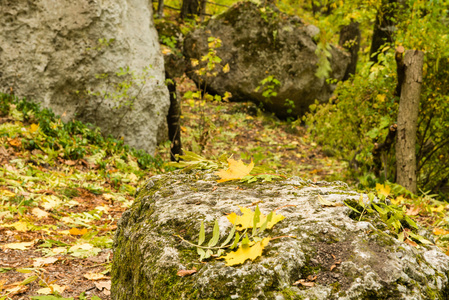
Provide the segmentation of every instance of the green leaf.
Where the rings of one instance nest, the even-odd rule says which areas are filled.
[[[227,238],[221,245],[221,247],[223,247],[229,243],[234,235],[235,234],[236,226],[234,225],[231,230]]]
[[[253,236],[256,234],[257,230],[257,225],[259,222],[260,221],[260,217],[261,213],[259,208],[257,204],[254,214],[253,221],[252,237]]]
[[[248,234],[245,234],[245,236],[242,240],[242,246],[247,245],[249,245],[250,240],[249,239]]]
[[[372,203],[372,205],[376,210],[377,211],[380,213],[378,214],[385,215],[389,212],[388,211],[383,209],[376,205],[377,204]]]
[[[38,276],[34,275],[36,276],[31,276],[27,278],[20,283],[20,285],[25,285],[30,283],[36,280],[37,278],[38,280]]]
[[[200,261],[201,261],[205,258],[206,254],[205,250],[204,252],[204,249],[201,248],[197,248],[197,252],[200,256]]]
[[[410,236],[411,237],[416,240],[423,244],[433,244],[433,243],[429,241],[422,236],[414,233],[410,231],[408,232],[407,232]]]
[[[360,214],[362,213],[355,208],[350,205],[345,201],[344,202],[344,203],[346,206],[359,214]]]
[[[201,221],[201,223],[199,235],[198,245],[201,246],[205,239],[205,229],[203,221]]]
[[[405,219],[407,223],[411,226],[416,229],[418,229],[418,226],[417,225],[409,216],[405,215]]]
[[[218,243],[220,235],[219,229],[218,220],[215,220],[215,224],[213,230],[213,236],[211,240],[209,241],[208,246],[211,247],[215,246]]]
[[[237,245],[240,239],[240,237],[239,232],[236,232],[235,234],[235,238],[233,243],[231,247],[230,248],[230,249],[234,249]]]

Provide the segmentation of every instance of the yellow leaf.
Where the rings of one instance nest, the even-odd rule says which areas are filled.
[[[34,245],[34,241],[30,242],[12,243],[6,244],[2,247],[15,250],[27,250],[27,248],[32,246]]]
[[[33,208],[31,212],[33,215],[40,219],[40,218],[44,218],[48,217],[49,214],[47,212],[40,209],[36,207],[37,208]]]
[[[378,94],[377,96],[377,100],[382,103],[383,102],[385,101],[386,95],[384,94]]]
[[[429,209],[433,212],[443,212],[445,210],[445,206],[444,205],[440,205],[436,207],[432,207]]]
[[[376,189],[379,197],[380,196],[382,195],[385,196],[386,199],[390,193],[391,189],[390,186],[386,185],[382,185],[378,183],[376,185]]]
[[[13,197],[16,195],[16,194],[7,190],[0,190],[0,196]]]
[[[0,225],[0,227],[14,227],[17,231],[26,232],[27,230],[27,223],[20,221],[18,221],[10,225]]]
[[[334,202],[329,201],[325,199],[320,195],[318,195],[318,199],[321,205],[324,206],[328,206],[333,207],[340,206],[344,205],[342,203]]]
[[[241,216],[236,214],[237,213],[232,213],[229,215],[227,217],[230,222],[236,226],[237,230],[243,230],[249,228],[253,228],[254,213],[251,209],[239,206],[240,210],[241,210],[242,214]],[[274,225],[285,218],[283,215],[277,215],[274,211],[273,213],[271,221],[267,223],[267,229],[271,229]],[[268,217],[261,213],[260,215],[260,219],[256,226],[259,229]]]
[[[71,228],[69,231],[70,234],[73,235],[83,235],[87,233],[88,232],[87,228],[84,228],[80,230],[80,229],[75,228]]]
[[[200,62],[196,59],[191,59],[192,68],[193,67],[194,67],[198,65],[199,63]]]
[[[223,72],[226,73],[228,73],[230,70],[229,64],[226,64],[223,68]]]
[[[226,265],[231,266],[240,264],[244,263],[248,259],[254,260],[261,255],[264,248],[269,244],[270,238],[268,237],[252,245],[245,245],[241,246],[234,252],[232,252],[223,257],[226,261]]]
[[[245,165],[241,160],[237,161],[231,158],[228,161],[229,166],[227,170],[220,170],[214,174],[219,175],[221,179],[216,181],[219,182],[223,182],[237,179],[241,179],[246,176],[250,173],[254,166],[253,160],[249,165]]]
[[[437,235],[445,235],[449,234],[449,231],[439,228],[434,228],[433,231],[434,234]]]
[[[34,123],[30,125],[29,131],[32,133],[36,132],[39,128],[39,125],[38,124],[34,124]]]
[[[404,197],[403,196],[399,196],[397,197],[395,198],[397,199],[391,199],[391,201],[394,205],[398,205],[402,203],[404,201]]]

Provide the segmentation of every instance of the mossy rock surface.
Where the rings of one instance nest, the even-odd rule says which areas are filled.
[[[349,189],[342,193],[342,182],[313,184],[296,177],[272,183],[216,183],[216,176],[209,173],[200,172],[189,174],[170,174],[154,176],[142,187],[132,207],[124,213],[119,222],[114,244],[114,258],[112,272],[112,300],[135,299],[297,299],[448,299],[449,257],[435,248],[415,248],[397,240],[368,222],[357,222],[349,217],[350,211],[346,206],[323,207],[318,200],[318,195],[329,201],[341,203],[348,199],[358,199],[361,195]],[[226,266],[223,260],[211,259],[201,262],[195,248],[181,241],[176,235],[193,242],[198,241],[201,220],[206,224],[206,241],[211,238],[214,219],[218,219],[223,240],[232,226],[225,216],[233,212],[239,213],[238,205],[254,207],[256,202],[264,215],[278,208],[277,212],[286,218],[263,234],[271,237],[294,236],[271,240],[260,258],[235,266]],[[178,270],[193,270],[198,270],[194,275],[183,277],[177,276]],[[310,287],[293,284],[300,279],[315,283]]]
[[[318,57],[316,38],[320,31],[316,26],[304,24],[298,16],[291,16],[280,12],[278,8],[273,5],[268,6],[258,5],[250,1],[244,1],[236,4],[219,16],[212,18],[203,26],[186,35],[184,42],[184,54],[187,59],[187,70],[186,74],[210,93],[224,96],[226,91],[232,94],[231,101],[251,101],[282,118],[302,116],[307,110],[309,106],[317,100],[322,103],[327,103],[335,88],[336,84],[329,84],[325,79],[315,76],[319,64],[325,61],[324,56]],[[329,46],[329,61],[330,78],[342,80],[350,60],[349,54],[337,47]],[[216,67],[214,76],[199,75],[195,70],[204,67],[207,61],[201,62],[201,58],[209,53],[208,42],[209,37],[221,38],[222,46],[216,49],[217,56],[222,59],[221,63]],[[270,82],[262,86],[260,82],[270,75],[277,79],[281,83],[277,85]],[[229,64],[229,72],[222,72],[222,67]],[[190,59],[200,60],[200,65],[192,64]],[[269,86],[273,86],[273,93],[266,93]]]

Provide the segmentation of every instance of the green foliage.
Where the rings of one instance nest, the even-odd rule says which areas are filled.
[[[277,92],[276,91],[280,86],[281,85],[280,81],[275,78],[274,76],[270,75],[260,81],[259,86],[254,90],[257,92],[262,89],[262,96],[268,99],[277,96]]]
[[[311,112],[305,119],[311,133],[317,142],[324,146],[338,151],[339,157],[349,162],[353,168],[349,174],[353,179],[358,177],[363,186],[374,186],[377,181],[389,180],[394,181],[395,159],[394,146],[385,155],[383,161],[385,178],[375,178],[369,174],[374,169],[373,153],[374,143],[383,143],[388,133],[388,127],[396,122],[399,99],[394,93],[397,82],[393,45],[384,45],[378,54],[379,63],[372,64],[367,56],[362,56],[357,73],[350,81],[339,84],[331,103],[311,105]],[[418,126],[417,144],[418,170],[418,186],[423,190],[429,190],[435,193],[449,181],[449,145],[447,141],[449,137],[449,81],[448,77],[449,37],[446,32],[447,25],[449,21],[447,13],[448,3],[444,1],[405,1],[404,6],[397,6],[397,29],[394,37],[396,45],[401,45],[408,49],[416,49],[425,51],[424,80],[422,87]],[[366,28],[383,2],[379,0],[368,6],[366,1],[356,0],[347,2],[341,7],[335,6],[330,15],[324,17],[320,15],[320,23],[331,25],[325,30],[337,32],[337,28],[330,21],[334,20],[336,24],[347,24],[350,20],[348,16],[361,23],[362,28]],[[343,21],[337,21],[339,16]]]

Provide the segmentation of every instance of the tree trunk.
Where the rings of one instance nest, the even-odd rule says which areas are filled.
[[[397,137],[396,150],[397,183],[403,186],[413,193],[417,193],[416,165],[416,138],[419,103],[422,81],[424,53],[417,50],[407,50],[404,59],[404,63],[405,75],[401,90],[401,95],[399,104]]]
[[[350,75],[355,74],[357,63],[358,57],[358,53],[360,49],[361,33],[359,27],[359,23],[352,21],[349,25],[343,26],[340,31],[339,45],[347,50],[351,55],[351,59],[350,63],[347,68],[344,76],[343,81],[349,79]]]
[[[180,124],[181,106],[177,96],[176,89],[176,82],[172,78],[170,83],[168,81],[167,86],[169,91],[170,99],[170,106],[169,111],[167,117],[168,128],[169,134],[169,139],[171,143],[170,157],[171,161],[178,161],[176,155],[183,155],[182,149],[181,138]]]
[[[183,19],[189,17],[193,15],[198,15],[200,7],[200,5],[199,0],[183,0],[181,10],[181,16],[180,14],[181,19]]]
[[[157,18],[160,19],[164,16],[163,10],[164,8],[164,0],[158,0],[158,1]]]
[[[393,21],[396,13],[398,2],[397,0],[383,0],[381,8],[377,13],[375,22],[374,27],[370,52],[370,60],[374,62],[378,62],[378,52],[381,47],[386,43],[393,43],[393,34],[394,30],[395,22]]]

